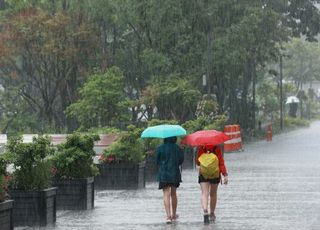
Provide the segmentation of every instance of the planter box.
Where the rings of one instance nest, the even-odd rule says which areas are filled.
[[[185,169],[191,169],[195,168],[195,154],[193,150],[193,148],[185,148],[184,151],[184,161],[182,165],[182,168]]]
[[[0,205],[0,222],[1,230],[13,230],[13,200],[6,200],[8,201],[1,202]]]
[[[95,177],[95,183],[96,189],[134,189],[145,188],[145,161],[140,163],[125,163],[103,164],[96,164],[101,174]]]
[[[156,156],[154,153],[153,155],[147,156],[146,159],[145,171],[146,173],[146,181],[148,182],[152,182],[157,181],[157,179],[158,167],[156,163]]]
[[[86,210],[94,208],[94,177],[88,177],[90,178],[72,179],[68,179],[64,180],[56,181],[54,185],[58,187],[57,196],[57,210]]]
[[[29,191],[13,190],[9,191],[10,196],[14,201],[13,210],[14,226],[45,226],[49,224],[52,224],[56,222],[56,196],[57,188],[51,188],[39,191]]]

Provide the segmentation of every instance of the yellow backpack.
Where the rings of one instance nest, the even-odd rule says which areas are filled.
[[[215,154],[211,153],[207,152],[209,153],[204,153],[199,157],[200,167],[200,172],[202,176],[206,179],[210,179],[219,178],[220,174],[219,167],[219,162],[218,158]]]

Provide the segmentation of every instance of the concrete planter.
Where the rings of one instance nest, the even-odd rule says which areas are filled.
[[[0,205],[0,222],[1,230],[13,230],[13,200],[6,200],[8,201],[1,202]]]
[[[158,167],[156,163],[156,155],[154,154],[146,157],[146,163],[145,167],[146,175],[146,181],[148,182],[152,182],[157,181],[157,179]]]
[[[94,177],[87,177],[89,178],[68,179],[56,181],[54,185],[58,187],[57,196],[57,210],[86,210],[94,208]]]
[[[57,188],[53,187],[39,191],[31,191],[13,190],[9,191],[10,196],[14,201],[13,210],[14,226],[45,226],[56,222],[56,196]]]
[[[184,151],[184,161],[182,165],[182,168],[185,169],[193,169],[195,166],[195,154],[193,150],[193,148],[185,148]]]
[[[103,164],[96,164],[101,174],[95,177],[95,187],[100,190],[107,189],[136,189],[145,188],[145,161],[140,163],[125,163]]]

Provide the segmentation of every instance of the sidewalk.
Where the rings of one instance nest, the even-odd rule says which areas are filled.
[[[166,225],[162,199],[162,192],[157,189],[157,183],[147,183],[146,189],[130,191],[103,191],[96,194],[95,210],[77,212],[69,211],[58,211],[56,227],[46,227],[53,230],[110,229],[204,229],[227,230],[313,230],[320,229],[320,152],[320,143],[319,138],[320,122],[315,122],[310,128],[294,131],[274,137],[272,142],[262,141],[246,145],[244,152],[225,154],[225,159],[229,172],[229,186],[219,186],[218,202],[216,212],[217,218],[216,223],[204,226],[200,205],[200,189],[197,183],[197,170],[183,170],[183,182],[178,190],[178,211],[180,218],[176,224]]]

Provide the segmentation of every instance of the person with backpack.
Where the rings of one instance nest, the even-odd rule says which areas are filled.
[[[176,143],[178,137],[172,137],[164,138],[164,143],[156,149],[156,162],[159,168],[158,174],[159,188],[163,190],[163,198],[164,206],[166,214],[166,223],[170,224],[171,222],[177,220],[178,216],[176,212],[178,203],[176,191],[182,181],[181,178],[180,166],[181,166],[184,160],[184,156],[183,151]]]
[[[196,165],[200,166],[199,171],[198,183],[200,184],[202,196],[201,194],[201,201],[203,212],[204,219],[204,223],[207,224],[211,221],[215,221],[216,217],[215,215],[215,211],[217,200],[217,191],[219,183],[228,184],[228,175],[226,167],[224,161],[222,152],[221,147],[217,146],[202,146],[198,148],[196,160]],[[210,208],[208,211],[209,195],[210,197]],[[223,176],[223,180],[221,179],[221,175]]]

